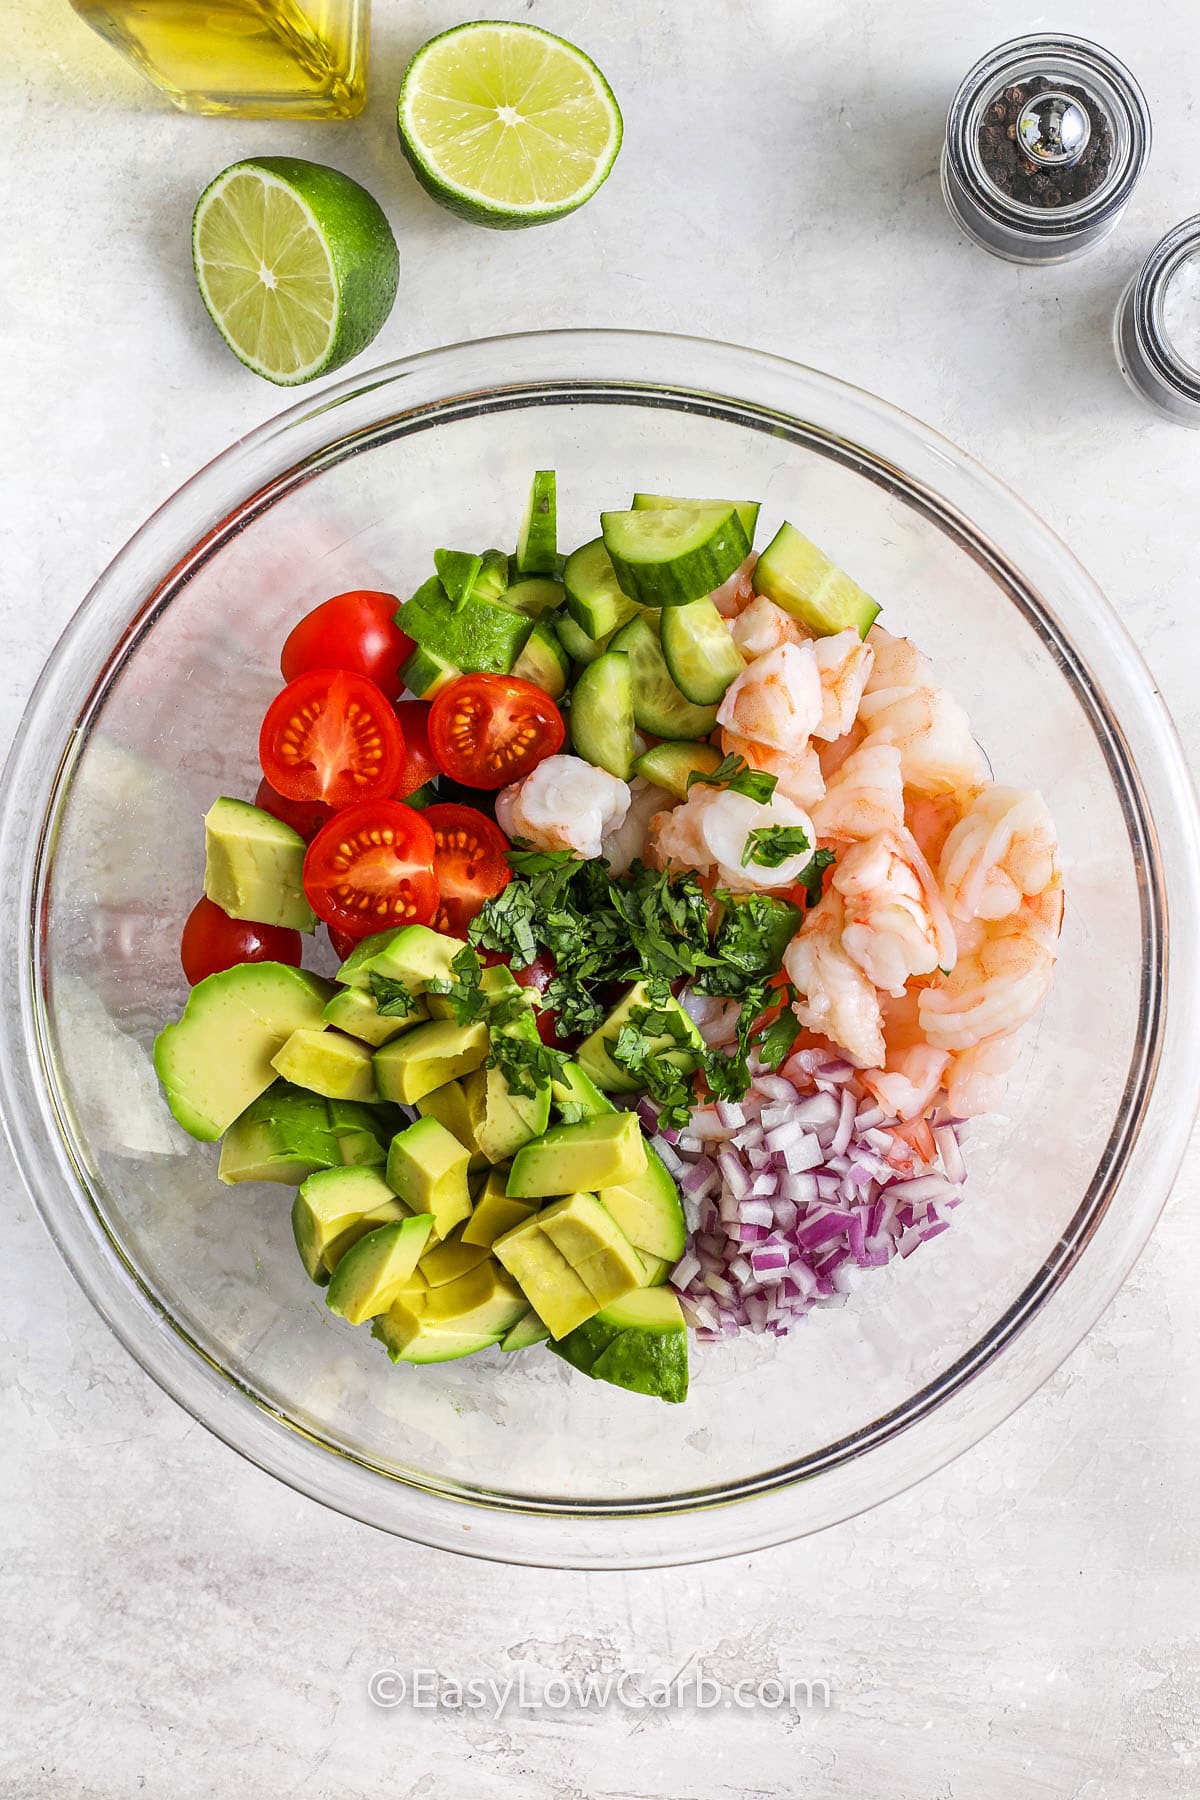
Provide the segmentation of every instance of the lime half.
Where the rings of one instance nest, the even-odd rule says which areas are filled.
[[[540,28],[525,24],[484,21],[465,24],[431,39],[415,54],[404,76],[398,102],[398,128],[402,148],[418,179],[434,199],[466,219],[495,228],[520,228],[560,218],[583,204],[607,178],[623,137],[621,115],[609,85],[595,64],[575,46]]]
[[[192,241],[194,266],[201,296],[219,332],[237,357],[258,374],[279,385],[298,385],[336,368],[367,347],[389,316],[397,289],[399,262],[395,241],[384,213],[369,193],[346,175],[320,164],[283,156],[241,161],[224,170],[203,192],[194,211]]]

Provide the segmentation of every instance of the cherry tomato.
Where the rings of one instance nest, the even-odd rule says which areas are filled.
[[[395,596],[371,590],[356,590],[329,599],[300,620],[288,636],[281,655],[281,670],[286,683],[311,670],[335,668],[358,673],[372,680],[393,701],[404,691],[399,669],[415,647],[412,640],[395,625],[394,618],[399,602]]]
[[[561,714],[544,690],[518,677],[469,673],[454,680],[432,702],[429,721],[430,742],[440,769],[453,779],[473,787],[495,790],[521,778],[540,762],[560,749],[566,735]]]
[[[331,945],[340,962],[344,962],[361,941],[361,936],[347,931],[340,930],[330,924],[326,928]]]
[[[400,701],[395,709],[404,739],[406,758],[401,776],[392,796],[401,801],[438,775],[439,769],[430,746],[428,724],[430,704],[417,700]]]
[[[413,923],[431,924],[438,906],[438,885],[434,870],[435,840],[424,813],[386,798],[354,806],[338,814],[314,839],[305,858],[304,887],[314,911],[328,924],[357,937]]]
[[[532,988],[542,997],[557,972],[557,964],[548,953],[542,952],[527,966],[520,969],[512,967],[507,956],[497,952],[483,952],[482,959],[486,967],[501,963],[509,967],[514,979],[520,986]],[[560,1037],[557,1030],[557,1012],[543,1005],[536,1014],[537,1027],[542,1041],[552,1047],[565,1047],[567,1040]]]
[[[508,842],[496,824],[472,807],[446,803],[431,805],[420,813],[433,831],[436,848],[435,865],[441,900],[434,921],[437,930],[460,937],[488,899],[501,891],[513,878],[507,859]]]
[[[322,668],[305,673],[288,685],[269,707],[260,733],[259,752],[264,773],[277,791],[293,801],[320,801],[336,809],[390,796],[400,778],[405,756],[403,734],[392,706],[377,686],[359,674]]]
[[[232,918],[206,896],[197,901],[184,926],[181,942],[181,961],[187,981],[193,986],[210,975],[242,963],[272,961],[299,967],[302,957],[302,935],[295,930]]]
[[[332,808],[319,801],[301,802],[291,800],[276,791],[264,776],[256,793],[255,805],[298,832],[308,843],[334,815]]]

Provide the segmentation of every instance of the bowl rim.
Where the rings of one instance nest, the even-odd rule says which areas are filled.
[[[296,1489],[365,1522],[430,1545],[510,1562],[583,1567],[653,1566],[741,1553],[821,1528],[889,1497],[961,1453],[1025,1400],[1081,1340],[1123,1281],[1164,1204],[1186,1143],[1195,1102],[1163,1112],[1163,1061],[1179,1066],[1197,1015],[1197,962],[1182,932],[1166,954],[1167,918],[1193,916],[1200,891],[1200,829],[1188,766],[1151,677],[1099,589],[1061,542],[1027,505],[964,452],[901,410],[837,378],[768,353],[691,337],[633,331],[568,330],[503,335],[437,347],[344,379],[298,401],[215,456],[154,511],[103,572],[64,631],[34,689],[9,754],[0,817],[0,957],[20,975],[0,996],[0,1110],[17,1165],[51,1237],[84,1291],[145,1371],[216,1436]],[[1055,1255],[973,1349],[873,1425],[780,1471],[685,1499],[554,1505],[406,1479],[311,1435],[206,1355],[141,1278],[87,1200],[87,1172],[74,1155],[54,1093],[36,966],[38,930],[59,802],[109,677],[199,559],[286,482],[308,478],[334,450],[402,418],[439,424],[457,408],[531,403],[531,395],[613,389],[775,415],[876,480],[889,480],[925,503],[1055,629],[1056,648],[1069,654],[1113,736],[1107,753],[1122,765],[1143,839],[1143,952],[1155,1009],[1136,1115],[1117,1117],[1128,1143],[1095,1218],[1081,1204]],[[1039,583],[1015,568],[973,509],[1035,534]],[[103,602],[146,558],[159,569],[167,563],[113,637]],[[1043,1308],[1086,1256],[1093,1275],[1067,1329],[1050,1334]],[[1102,686],[1040,590],[1058,588],[1092,628],[1087,643],[1107,666]],[[329,440],[330,418],[385,390],[403,398],[414,403]],[[1111,1217],[1140,1143],[1142,1168],[1137,1221]],[[1029,1366],[1015,1385],[997,1380],[1000,1353],[1020,1337]],[[869,1494],[845,1479],[870,1448],[878,1482]],[[820,1481],[824,1502],[802,1521],[788,1498]],[[1157,777],[1153,810],[1140,780],[1143,757]],[[78,706],[64,715],[59,687],[71,675]],[[805,397],[801,414],[773,401],[778,390]],[[494,359],[509,379],[479,384]],[[199,503],[204,524],[174,528]],[[411,1503],[405,1517],[386,1501],[398,1493]],[[1108,696],[1115,684],[1127,715],[1119,718]],[[859,429],[846,436],[841,415],[853,415]],[[731,386],[692,379],[701,370]],[[1160,1127],[1146,1146],[1150,1111]],[[968,1389],[984,1416],[962,1404]],[[677,1544],[681,1516],[691,1541]],[[823,404],[840,418],[820,423]]]

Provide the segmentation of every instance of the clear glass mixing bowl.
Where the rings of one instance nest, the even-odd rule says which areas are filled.
[[[974,1442],[1032,1392],[1078,1342],[1118,1287],[1153,1226],[1179,1162],[1195,1100],[1197,824],[1187,771],[1153,684],[1100,594],[1063,546],[1017,499],[947,442],[892,408],[829,377],[747,350],[678,338],[602,332],[529,335],[438,349],[320,392],[225,452],[154,515],[103,575],[55,651],[30,706],[6,776],[2,832],[0,1080],[13,1147],[45,1222],[84,1289],[147,1372],[226,1442],[323,1503],[423,1543],[518,1562],[604,1567],[665,1563],[747,1550],[816,1529],[883,1500]],[[533,468],[558,468],[565,544],[593,535],[597,510],[641,490],[761,497],[767,527],[792,517],[884,603],[887,626],[916,636],[965,703],[1000,778],[1044,790],[1061,832],[1069,904],[1058,982],[1011,1084],[1007,1111],[971,1136],[969,1197],[952,1230],[777,1346],[752,1339],[697,1350],[691,1398],[675,1409],[586,1380],[542,1352],[393,1369],[377,1344],[330,1315],[294,1255],[286,1188],[218,1185],[214,1150],[183,1137],[160,1104],[150,1060],[154,1032],[183,1002],[177,930],[202,885],[201,815],[217,793],[254,794],[258,719],[279,682],[277,652],[291,622],[327,595],[360,585],[409,592],[426,574],[434,545],[509,542]]]

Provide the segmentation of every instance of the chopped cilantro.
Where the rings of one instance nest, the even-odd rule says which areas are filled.
[[[741,866],[746,867],[751,863],[771,869],[779,868],[785,861],[809,848],[810,842],[804,830],[798,826],[779,825],[753,829],[748,832],[741,858]]]
[[[773,797],[778,778],[762,771],[751,769],[740,755],[729,753],[709,775],[693,769],[687,777],[688,791],[693,785],[700,784],[722,787],[750,798],[764,805]]]
[[[500,1069],[510,1092],[532,1098],[553,1080],[561,1077],[567,1058],[563,1053],[543,1044],[536,1034],[527,1037],[494,1030],[488,1066]]]
[[[834,864],[836,858],[832,851],[818,848],[798,877],[799,883],[805,887],[807,907],[811,908],[819,904],[822,896],[823,876],[825,869]]]
[[[380,1017],[406,1016],[413,1012],[416,1001],[407,987],[401,980],[370,972],[369,977],[371,991],[377,1003],[377,1009]]]
[[[427,982],[427,992],[447,997],[457,1023],[461,1025],[469,1024],[484,1016],[488,1009],[487,998],[482,989],[482,963],[474,948],[468,944],[456,955],[451,964],[452,974],[450,978],[434,977]]]

